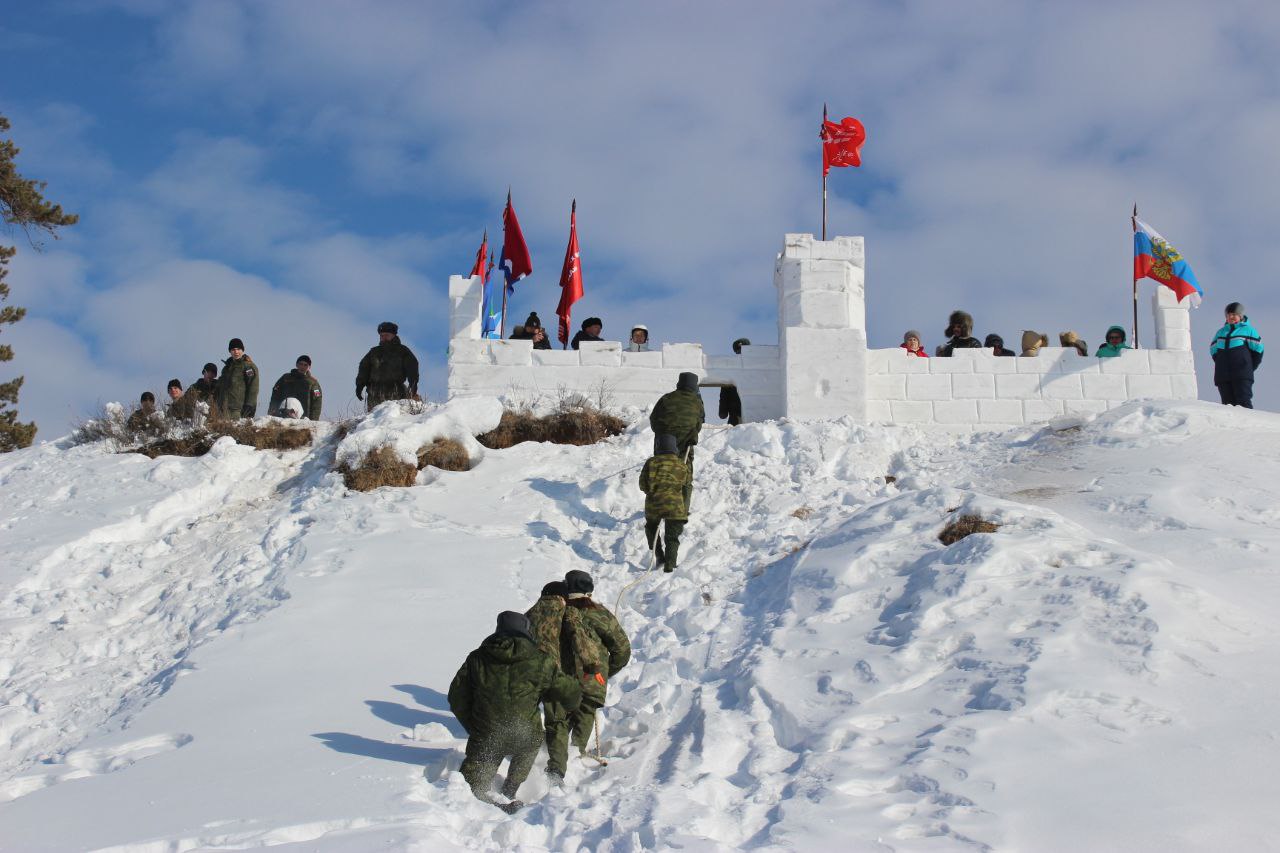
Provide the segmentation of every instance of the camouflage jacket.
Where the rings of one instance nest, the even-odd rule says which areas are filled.
[[[538,711],[539,702],[552,702],[573,707],[579,703],[580,689],[575,679],[560,671],[552,657],[541,651],[526,637],[495,633],[484,640],[479,648],[470,654],[453,679],[448,692],[449,707],[471,736],[498,733],[518,725],[541,729]]]
[[[559,595],[543,595],[525,614],[530,621],[537,648],[545,653],[553,657],[559,667],[565,671],[562,644],[562,628],[566,607],[565,599]]]
[[[259,389],[258,367],[246,353],[238,360],[229,358],[224,361],[224,367],[218,381],[217,403],[223,417],[231,419],[255,416]]]
[[[360,362],[356,382],[357,390],[375,387],[402,387],[406,382],[412,392],[416,392],[419,381],[419,363],[413,352],[396,337],[391,340],[372,347]]]
[[[701,395],[695,392],[675,390],[664,395],[656,402],[650,416],[650,424],[655,435],[670,434],[677,438],[680,458],[683,458],[686,449],[692,445],[696,445],[705,419],[705,409]]]
[[[629,639],[615,616],[605,607],[587,597],[568,598],[562,630],[565,635],[562,641],[568,653],[566,663],[573,662],[566,669],[581,680],[584,692],[599,699],[603,699],[606,681],[628,664],[631,654]]]
[[[295,368],[280,377],[273,387],[268,410],[269,414],[275,414],[281,404],[287,399],[292,397],[300,401],[304,407],[303,417],[315,421],[319,420],[322,406],[322,390],[318,381],[312,375],[303,373]]]
[[[195,393],[199,400],[212,404],[217,400],[218,379],[208,380],[202,375],[199,379],[191,383],[188,390]]]
[[[684,498],[684,488],[689,482],[688,468],[677,456],[667,453],[653,456],[644,464],[639,477],[639,488],[646,494],[645,507],[645,517],[649,520],[664,519],[687,520],[688,516]]]
[[[197,408],[200,397],[198,392],[193,388],[189,388],[182,396],[168,404],[166,408],[166,417],[176,420],[193,421],[197,413]]]

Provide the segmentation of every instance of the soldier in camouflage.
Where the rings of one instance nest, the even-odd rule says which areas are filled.
[[[170,401],[167,405],[165,416],[171,419],[192,422],[196,418],[198,397],[190,388],[184,393],[180,380],[175,378],[168,382],[167,391]]]
[[[218,380],[217,399],[218,408],[223,418],[234,419],[255,416],[259,389],[259,378],[257,366],[245,352],[242,340],[234,337],[228,344],[229,358],[225,360],[222,373]]]
[[[310,372],[312,362],[310,357],[304,354],[299,356],[293,369],[279,378],[273,387],[268,411],[274,415],[286,399],[294,398],[300,401],[304,407],[302,417],[315,421],[320,419],[322,403],[322,390],[320,384]]]
[[[685,490],[690,476],[688,470],[677,455],[678,443],[675,435],[663,434],[657,437],[657,453],[644,464],[639,477],[639,487],[645,494],[645,529],[647,541],[657,560],[663,563],[665,572],[671,572],[677,567],[679,539],[688,518]],[[657,538],[659,527],[665,521],[664,541]]]
[[[418,396],[419,364],[415,354],[398,339],[398,326],[391,322],[384,322],[378,325],[379,344],[369,350],[360,362],[356,382],[356,396],[358,400],[365,399],[368,412],[386,400],[407,399]],[[363,395],[367,388],[367,399]]]
[[[533,637],[539,649],[552,657],[562,672],[573,673],[572,652],[567,646],[568,632],[562,631],[565,615],[567,589],[563,581],[554,581],[545,585],[538,600],[525,614],[530,622]],[[555,754],[552,745],[553,735],[562,730],[567,730],[567,707],[553,702],[543,702],[543,714],[549,755]],[[564,757],[559,763],[549,759],[547,770],[553,784],[562,784],[566,768],[567,751],[566,745]]]
[[[551,702],[567,706],[577,705],[581,691],[576,680],[560,671],[555,660],[535,645],[528,620],[523,614],[507,611],[498,615],[496,632],[484,640],[479,648],[469,655],[451,683],[448,693],[450,708],[469,734],[465,758],[459,770],[477,798],[513,812],[521,803],[500,804],[490,797],[490,788],[501,761],[510,756],[510,765],[501,792],[512,801],[531,770],[544,736],[538,712],[539,703]]]
[[[650,415],[650,424],[655,436],[655,452],[657,448],[657,436],[664,434],[674,435],[678,443],[678,457],[685,461],[689,476],[684,492],[686,512],[690,505],[693,479],[693,446],[697,444],[701,429],[705,421],[705,408],[698,389],[699,381],[697,375],[691,372],[684,372],[679,375],[676,390],[663,395],[656,403]]]
[[[188,390],[196,394],[198,400],[210,404],[216,402],[218,368],[213,362],[205,364],[200,378],[190,385]]]
[[[569,744],[576,746],[580,754],[585,755],[595,723],[595,713],[605,702],[608,679],[628,664],[631,653],[629,640],[614,614],[591,598],[594,587],[590,574],[573,569],[564,577],[566,605],[561,630],[562,663],[567,673],[576,678],[582,689],[580,701],[565,703],[566,713],[547,734],[548,752],[547,772],[557,782],[561,782],[567,765]]]

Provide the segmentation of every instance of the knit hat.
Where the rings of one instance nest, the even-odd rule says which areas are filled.
[[[1003,348],[1004,343],[1002,337],[997,334],[991,333],[993,334],[988,334],[984,340],[984,348]]]
[[[581,325],[582,330],[586,330],[589,326],[596,325],[603,326],[602,320],[597,317],[588,317]]]
[[[732,349],[734,353],[740,355],[743,346],[750,346],[752,342],[747,338],[743,337],[735,340],[732,344]]]
[[[531,312],[525,322],[524,325],[525,330],[530,332],[535,328],[541,328],[542,326],[540,319],[536,312]]]
[[[228,347],[228,351],[235,349],[239,349],[243,351],[245,348],[243,341],[238,338],[232,338],[229,342]]]
[[[210,362],[211,363],[206,363],[202,369],[202,374],[212,371],[216,375],[218,371],[217,367],[214,363]]]
[[[697,374],[690,372],[681,372],[679,376],[676,390],[696,392],[698,390],[699,380]]]
[[[309,355],[303,354],[296,359],[295,364],[299,363],[304,362],[310,367],[312,365],[312,361]]]
[[[678,442],[676,436],[669,434],[661,434],[656,437],[656,453],[660,454],[667,453],[675,455],[678,451]]]
[[[594,584],[592,578],[587,572],[580,570],[571,570],[566,575],[564,581],[567,593],[570,594],[590,594],[594,589]]]
[[[919,342],[923,342],[920,333],[916,330],[911,329],[905,332],[903,338],[903,344],[906,344],[910,338],[914,338]]]
[[[496,633],[502,635],[513,636],[522,636],[532,641],[533,637],[529,619],[523,614],[512,611],[504,611],[498,615],[496,625]]]
[[[377,330],[379,334],[383,333],[398,334],[398,325],[389,321],[384,321],[378,325]]]
[[[1227,305],[1224,311],[1224,314],[1229,314],[1233,313],[1242,315],[1243,317],[1246,313],[1244,306],[1239,302],[1232,302]]]
[[[563,597],[567,593],[566,584],[561,580],[546,583],[541,591],[541,596],[546,596],[550,595]]]
[[[149,391],[144,391],[140,396],[140,403],[150,403],[154,404],[155,400],[154,394]]]
[[[181,391],[182,389],[182,384],[180,380],[176,378],[169,380],[167,385],[167,389],[176,388]]]

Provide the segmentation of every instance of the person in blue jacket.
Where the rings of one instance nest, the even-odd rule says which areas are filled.
[[[1263,359],[1264,347],[1257,331],[1250,324],[1243,305],[1238,302],[1232,302],[1225,307],[1226,324],[1216,333],[1210,347],[1210,354],[1214,361],[1214,383],[1217,387],[1223,404],[1252,408],[1252,389],[1255,372]]]

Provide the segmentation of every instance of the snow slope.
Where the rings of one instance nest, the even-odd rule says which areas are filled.
[[[758,424],[707,430],[695,461],[697,488],[680,571],[645,575],[637,474],[652,440],[643,427],[589,449],[529,444],[487,454],[473,471],[422,476],[416,488],[349,493],[330,465],[372,442],[480,432],[497,417],[493,403],[469,401],[404,415],[391,403],[340,443],[322,424],[315,449],[276,455],[221,443],[203,460],[145,458],[49,444],[0,459],[0,800],[0,850],[451,849],[1156,850],[1269,849],[1279,829],[1267,780],[1280,750],[1271,711],[1280,697],[1280,653],[1272,616],[1280,602],[1272,555],[1280,544],[1280,416],[1195,403],[1132,403],[1091,421],[965,437],[843,422]],[[464,742],[442,696],[455,670],[503,609],[526,609],[542,585],[574,567],[591,570],[607,606],[637,577],[618,614],[633,638],[634,662],[613,680],[601,730],[609,768],[573,763],[566,791],[549,791],[537,770],[520,792],[532,805],[514,819],[475,800],[455,772]],[[972,512],[1002,525],[944,548],[936,537],[946,520]]]

